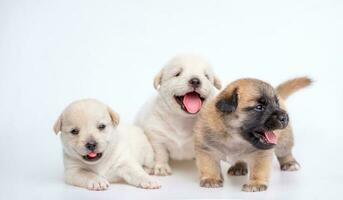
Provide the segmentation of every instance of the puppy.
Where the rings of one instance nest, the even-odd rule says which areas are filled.
[[[60,116],[54,126],[54,130],[57,135],[61,131],[61,140],[63,145],[63,149],[65,173],[65,181],[69,184],[93,190],[104,190],[109,187],[109,183],[116,182],[122,179],[129,184],[139,187],[149,189],[159,188],[161,186],[150,179],[150,176],[144,171],[143,167],[148,170],[153,167],[153,150],[142,130],[136,127],[119,125],[119,116],[107,106],[97,100],[87,99],[74,102],[67,107]]]
[[[201,57],[193,55],[181,55],[173,58],[167,64],[156,76],[154,80],[154,87],[158,91],[158,95],[151,100],[147,102],[137,116],[136,124],[143,128],[149,139],[155,152],[155,160],[154,175],[171,175],[171,169],[168,163],[169,158],[179,160],[194,158],[193,132],[193,128],[199,112],[205,102],[213,96],[214,92],[214,87],[220,90],[221,84],[218,78],[214,74],[209,64]]]
[[[292,155],[291,151],[293,144],[292,130],[289,121],[288,115],[285,109],[284,101],[289,95],[298,90],[309,85],[312,81],[305,77],[300,77],[286,82],[280,85],[276,90],[268,84],[262,81],[254,79],[240,79],[230,84],[214,99],[205,105],[195,126],[195,135],[194,133],[196,158],[197,166],[200,172],[200,185],[203,187],[222,187],[223,183],[223,178],[221,174],[220,161],[223,160],[235,164],[227,171],[231,175],[246,175],[249,167],[249,182],[242,187],[242,190],[252,192],[266,190],[271,169],[272,159],[274,149],[280,163],[282,170],[296,170],[299,166]]]

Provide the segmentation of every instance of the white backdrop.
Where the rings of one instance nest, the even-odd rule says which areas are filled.
[[[259,199],[305,199],[342,197],[343,193],[343,159],[341,153],[343,149],[342,115],[343,89],[342,71],[343,36],[343,2],[339,0],[239,1],[226,0],[218,1],[182,0],[170,1],[113,1],[71,0],[48,1],[0,0],[0,151],[0,199],[77,199],[145,198],[221,198],[225,197]],[[257,77],[275,85],[289,78],[306,74],[315,80],[313,86],[291,97],[288,102],[289,111],[295,130],[296,144],[294,154],[302,166],[301,171],[293,173],[280,172],[275,161],[273,175],[268,192],[249,194],[241,192],[240,187],[245,181],[245,177],[235,178],[226,177],[225,187],[218,189],[205,189],[198,186],[197,174],[193,162],[175,163],[174,176],[157,178],[163,185],[161,190],[148,191],[121,184],[112,185],[107,192],[91,192],[64,184],[61,146],[58,137],[52,132],[52,125],[64,107],[73,100],[88,97],[100,99],[110,105],[120,114],[123,121],[131,122],[142,103],[155,92],[152,85],[152,79],[166,61],[176,54],[187,52],[200,53],[209,59],[224,85],[235,79],[243,77]]]

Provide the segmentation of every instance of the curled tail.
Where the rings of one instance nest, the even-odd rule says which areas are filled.
[[[305,87],[309,86],[312,82],[312,81],[310,78],[306,77],[300,77],[292,79],[280,84],[276,89],[281,98],[286,99],[292,94],[297,91]]]

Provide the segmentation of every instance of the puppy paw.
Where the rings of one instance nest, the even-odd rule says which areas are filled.
[[[157,189],[161,188],[161,185],[158,183],[154,181],[145,181],[140,183],[139,183],[138,187],[145,189]]]
[[[154,175],[163,176],[171,175],[172,173],[170,166],[167,164],[156,164],[154,168],[154,172],[153,173]]]
[[[232,176],[243,176],[247,174],[248,172],[247,166],[246,163],[238,162],[240,163],[237,163],[233,166],[230,167],[227,173]]]
[[[244,184],[242,187],[242,191],[249,192],[258,192],[267,190],[267,185],[265,184]]]
[[[88,184],[87,188],[90,190],[92,190],[99,191],[108,189],[109,185],[110,185],[108,181],[105,179],[101,177],[98,177],[98,178],[91,180],[89,180],[87,186]]]
[[[223,187],[223,181],[222,179],[210,178],[202,178],[200,181],[200,186],[203,187],[210,188],[214,188]]]
[[[281,164],[280,167],[282,171],[296,171],[300,169],[300,166],[298,162],[294,160],[295,161],[291,161]]]

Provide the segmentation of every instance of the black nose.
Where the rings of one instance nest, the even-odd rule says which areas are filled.
[[[266,120],[265,126],[270,129],[282,129],[287,127],[289,121],[288,114],[284,111],[280,110],[273,113],[267,121]]]
[[[189,80],[189,83],[192,87],[196,87],[195,88],[200,86],[201,84],[200,80],[197,78],[193,78]]]
[[[285,113],[280,114],[278,116],[278,120],[282,123],[287,125],[289,120],[288,117],[289,116]]]
[[[281,123],[284,129],[288,124],[289,120],[288,115],[286,112],[282,111],[276,111],[278,112],[274,113],[273,117]]]
[[[94,141],[86,143],[85,147],[89,150],[92,151],[94,151],[96,149],[97,145],[98,144]]]

